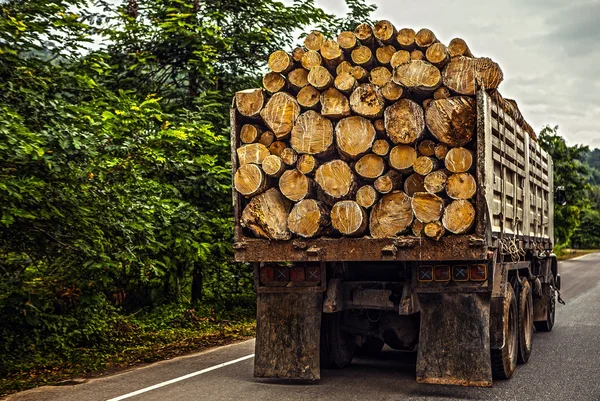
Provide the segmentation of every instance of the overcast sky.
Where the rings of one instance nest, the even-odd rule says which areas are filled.
[[[423,27],[431,29],[442,43],[447,45],[453,37],[463,37],[476,57],[487,56],[499,63],[504,73],[504,80],[499,89],[504,97],[516,99],[525,118],[538,133],[545,124],[561,126],[559,131],[571,146],[577,143],[600,148],[600,0],[505,0],[501,1],[475,0],[431,0],[424,2],[393,0],[370,0],[379,7],[374,16],[374,20],[388,19],[398,28],[409,27],[417,30]],[[345,15],[347,9],[343,0],[316,0],[316,4],[328,12]]]

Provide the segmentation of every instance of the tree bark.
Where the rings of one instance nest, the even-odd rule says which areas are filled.
[[[349,95],[353,92],[357,85],[356,79],[349,73],[343,72],[335,77],[334,81],[334,85],[336,89],[345,94]]]
[[[340,200],[347,199],[353,196],[356,185],[356,180],[354,175],[348,164],[341,160],[333,160],[318,167],[315,176],[315,180],[321,189],[324,200],[328,203],[332,204]]]
[[[382,158],[383,157],[373,154],[367,154],[358,160],[354,167],[358,175],[366,179],[373,180],[379,177],[385,172],[386,164]]]
[[[389,170],[386,174],[379,177],[375,180],[374,184],[374,188],[379,192],[383,194],[387,194],[399,188],[401,184],[402,179],[402,175],[394,170]]]
[[[364,185],[357,190],[356,197],[356,201],[362,208],[368,209],[372,207],[377,201],[379,197],[378,193],[373,186],[369,185]]]
[[[414,30],[410,28],[404,28],[399,30],[397,37],[397,42],[402,49],[407,50],[413,50],[416,45],[415,41],[416,35]]]
[[[412,144],[418,140],[424,135],[425,127],[424,113],[423,108],[413,101],[408,99],[401,99],[385,109],[384,117],[385,123],[385,128],[388,135],[394,144]]]
[[[296,120],[299,116],[300,112],[300,106],[294,97],[284,92],[278,92],[271,97],[260,113],[262,118],[265,123],[278,139],[282,139],[287,137],[292,129]]]
[[[241,221],[242,227],[248,228],[258,237],[276,240],[290,240],[291,234],[287,225],[287,220],[291,207],[291,202],[287,199],[275,188],[271,188],[262,194],[254,197],[245,208],[242,214]]]
[[[278,178],[282,175],[285,170],[285,165],[280,157],[276,155],[269,155],[263,160],[262,164],[262,168],[265,173],[269,176]]]
[[[371,70],[369,80],[373,84],[379,86],[380,88],[384,87],[387,83],[391,81],[392,74],[387,67],[382,66],[376,67]]]
[[[261,127],[256,125],[248,124],[244,124],[240,131],[240,138],[241,142],[247,144],[257,142],[259,138],[263,131]]]
[[[354,160],[369,152],[376,137],[376,133],[372,123],[366,118],[358,116],[353,116],[342,119],[335,128],[335,134],[336,144],[339,154],[346,159]]]
[[[443,79],[444,85],[454,92],[464,95],[475,95],[478,83],[486,89],[496,89],[503,80],[503,74],[498,64],[487,58],[472,58],[460,56],[453,58],[443,71]]]
[[[248,89],[246,90],[238,91],[235,95],[236,108],[240,114],[246,117],[253,118],[260,118],[260,113],[265,103],[266,97],[262,89]]]
[[[415,217],[420,221],[426,224],[434,221],[438,221],[442,216],[444,208],[444,200],[437,195],[425,192],[416,192],[412,198],[412,207]]]
[[[427,192],[434,194],[440,193],[445,190],[448,178],[450,174],[447,170],[441,169],[432,172],[427,175],[424,179],[424,186]]]
[[[309,85],[304,87],[298,92],[297,96],[297,100],[299,104],[302,108],[307,109],[313,110],[318,108],[320,100],[321,92],[316,89],[313,86]]]
[[[426,192],[424,185],[424,177],[418,174],[414,173],[407,177],[404,183],[404,190],[409,196],[413,196],[416,193],[422,192]]]
[[[373,29],[373,33],[376,39],[377,39],[381,42],[386,45],[390,45],[396,42],[398,32],[394,26],[390,21],[384,20],[380,20],[374,25]]]
[[[268,65],[270,69],[274,72],[279,73],[286,73],[292,69],[294,65],[294,62],[291,56],[286,52],[282,50],[277,50],[270,54],[268,61]]]
[[[329,153],[333,148],[333,142],[334,138],[333,129],[333,125],[331,121],[315,111],[309,110],[299,116],[293,128],[291,135],[290,144],[293,149],[300,154],[305,153],[315,155],[323,155]]]
[[[281,159],[286,165],[291,166],[295,165],[297,161],[298,157],[297,153],[294,149],[290,148],[285,148],[281,153],[280,157]]]
[[[388,141],[384,139],[379,139],[375,140],[372,147],[372,151],[373,153],[382,157],[386,156],[389,152],[390,148],[390,145]]]
[[[308,50],[310,51],[306,51],[302,58],[301,63],[302,67],[307,70],[309,71],[313,68],[322,64],[322,58],[319,52],[312,50]]]
[[[435,43],[436,43],[437,39],[434,33],[430,30],[426,28],[423,28],[416,33],[415,40],[416,45],[422,49],[426,49]]]
[[[466,43],[463,39],[459,38],[455,38],[450,41],[448,48],[449,54],[452,58],[461,56],[472,57],[473,56]]]
[[[301,68],[296,68],[289,72],[287,76],[288,83],[294,90],[298,91],[308,85],[308,70]]]
[[[313,199],[304,199],[297,203],[292,209],[287,219],[288,226],[291,232],[301,237],[308,238],[313,238],[321,235],[327,232],[330,227],[331,223],[329,211],[324,203]]]
[[[329,88],[322,93],[320,97],[321,109],[321,114],[325,117],[332,119],[337,120],[350,115],[351,113],[349,102],[347,97],[335,88]]]
[[[442,221],[444,227],[450,232],[456,234],[464,234],[470,230],[475,220],[475,209],[472,204],[472,203],[467,200],[455,200],[446,207]]]
[[[269,150],[263,145],[259,143],[251,143],[240,146],[236,151],[238,158],[239,166],[251,163],[260,165],[264,159],[270,154]]]
[[[392,56],[396,53],[396,50],[394,46],[390,45],[385,45],[387,46],[378,47],[375,54],[377,61],[382,65],[386,65],[386,66],[390,64]]]
[[[319,51],[321,48],[326,39],[324,35],[321,32],[315,31],[310,32],[305,38],[304,42],[304,46],[309,50],[314,51]]]
[[[373,119],[382,117],[385,105],[385,101],[380,90],[376,85],[370,84],[360,84],[350,96],[350,106],[353,112],[363,117]]]
[[[285,88],[286,84],[285,78],[279,73],[273,71],[266,74],[263,78],[262,82],[264,87],[267,92],[271,93],[275,93]]]
[[[473,153],[469,150],[461,147],[457,147],[449,150],[445,158],[445,165],[448,170],[453,173],[459,173],[466,172],[472,167],[473,161]]]
[[[279,188],[282,194],[287,198],[296,202],[308,198],[311,194],[314,187],[311,179],[297,170],[286,170],[279,179]]]
[[[336,203],[331,210],[331,222],[333,227],[342,234],[348,236],[360,236],[365,232],[368,226],[368,217],[366,211],[353,200],[344,200]]]
[[[436,241],[437,241],[445,234],[445,230],[442,224],[438,221],[434,221],[434,222],[427,223],[424,227],[423,231],[426,236]]]
[[[417,157],[417,152],[413,147],[406,145],[397,145],[391,149],[389,156],[389,163],[391,167],[397,170],[401,171],[405,171],[412,168]]]
[[[315,172],[318,166],[318,162],[314,156],[308,154],[304,154],[299,156],[297,163],[297,168],[302,174],[309,175]]]
[[[456,174],[452,174],[448,179],[446,187],[446,191],[449,197],[453,199],[470,199],[475,195],[476,191],[476,182],[472,174],[466,173],[458,173]]]
[[[315,66],[309,71],[308,78],[308,82],[314,87],[319,90],[324,90],[332,86],[334,82],[334,79],[330,72],[325,67],[321,66]]]
[[[414,60],[400,65],[394,70],[393,79],[394,82],[407,88],[408,89],[417,93],[426,94],[433,93],[442,83],[442,77],[439,69],[433,65],[423,60]]]
[[[448,51],[445,45],[439,42],[435,43],[428,47],[426,53],[425,53],[427,61],[428,61],[435,66],[440,69],[441,69],[449,62],[450,58]]]
[[[241,194],[248,197],[257,195],[267,189],[267,180],[260,166],[256,164],[247,164],[239,167],[234,176],[234,188]]]
[[[475,99],[463,96],[444,99],[435,100],[427,109],[425,118],[428,129],[439,141],[446,144],[451,147],[460,147],[470,142],[475,131],[476,123],[476,108]]]
[[[423,176],[427,175],[438,168],[438,160],[428,156],[420,156],[414,161],[413,168],[415,172]]]
[[[394,237],[409,228],[413,220],[413,215],[410,197],[400,190],[395,192],[385,195],[379,200],[373,208],[370,218],[370,233],[373,238],[381,238]]]

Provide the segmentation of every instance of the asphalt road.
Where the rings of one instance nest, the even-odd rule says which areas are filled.
[[[533,353],[528,364],[520,366],[512,380],[496,381],[493,388],[469,388],[416,384],[415,379],[415,359],[413,355],[387,350],[378,360],[357,359],[350,368],[338,371],[323,371],[320,384],[304,385],[254,380],[252,373],[254,341],[249,341],[147,366],[108,377],[90,380],[82,384],[54,387],[44,387],[16,394],[8,398],[12,401],[39,400],[81,401],[86,400],[176,401],[199,400],[271,400],[275,401],[316,399],[343,400],[533,400],[600,401],[600,252],[577,259],[560,263],[560,272],[563,279],[563,298],[568,302],[566,306],[559,306],[556,325],[551,333],[535,333]],[[147,391],[136,395],[130,394],[142,389]],[[225,366],[218,365],[230,362]]]

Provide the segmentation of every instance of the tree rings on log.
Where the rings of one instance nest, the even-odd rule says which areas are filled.
[[[389,82],[391,81],[392,74],[388,68],[384,66],[374,67],[371,71],[369,79],[371,83],[381,88],[385,86]]]
[[[416,34],[414,30],[410,28],[404,28],[399,30],[397,37],[397,42],[402,49],[410,50],[415,47],[415,42]]]
[[[320,201],[312,199],[304,199],[297,203],[292,209],[287,219],[287,223],[290,231],[301,237],[308,238],[314,238],[324,233],[330,227],[330,218],[328,208]]]
[[[469,199],[475,195],[476,191],[476,182],[472,174],[466,173],[459,173],[457,174],[452,174],[448,179],[446,186],[446,191],[449,197],[453,199]]]
[[[255,164],[246,164],[239,167],[234,176],[234,187],[239,193],[245,196],[253,196],[262,192],[267,188],[267,181],[265,175],[262,170],[261,167]]]
[[[274,93],[284,89],[286,85],[286,81],[284,77],[279,73],[273,72],[268,72],[263,78],[262,82],[265,89],[270,93]]]
[[[383,174],[385,170],[386,164],[382,158],[383,157],[373,154],[367,154],[360,158],[356,164],[354,168],[358,175],[366,179],[370,179],[374,180]]]
[[[416,192],[412,198],[412,207],[415,217],[420,221],[424,223],[428,223],[439,220],[442,216],[444,208],[444,200],[437,195],[425,192]]]
[[[339,200],[352,196],[356,184],[354,175],[348,164],[341,160],[336,159],[319,166],[315,174],[315,180],[324,194],[328,202]]]
[[[380,90],[376,85],[370,84],[360,84],[353,92],[350,97],[350,106],[353,112],[363,117],[372,119],[381,117],[383,114],[385,102]]]
[[[335,132],[336,145],[341,156],[350,159],[355,159],[369,152],[376,137],[376,133],[372,123],[368,119],[358,116],[352,116],[343,119],[336,125]]]
[[[326,40],[325,36],[320,32],[316,31],[312,31],[312,32],[308,34],[305,38],[304,42],[304,46],[309,50],[316,51],[320,50],[323,44]]]
[[[443,44],[438,42],[433,44],[427,48],[425,55],[427,60],[432,64],[440,69],[444,67],[448,63],[450,59],[446,46]]]
[[[325,117],[336,120],[350,115],[351,112],[348,98],[335,88],[329,88],[322,93],[320,97],[321,107],[321,114]]]
[[[369,24],[365,23],[360,23],[355,29],[354,33],[356,37],[362,45],[367,46],[373,45],[375,42],[375,38],[373,34],[373,29]]]
[[[330,120],[324,117],[315,111],[309,110],[298,117],[292,131],[290,142],[291,147],[299,154],[304,154],[320,155],[328,153],[333,148],[333,125]]]
[[[417,154],[416,150],[412,147],[407,145],[397,145],[391,149],[389,156],[389,163],[391,167],[397,170],[402,171],[412,168],[417,158]]]
[[[402,64],[410,62],[411,60],[410,52],[409,52],[405,50],[400,50],[396,52],[395,52],[392,57],[390,61],[391,68],[395,68]]]
[[[270,153],[269,149],[268,149],[263,145],[259,143],[252,143],[243,145],[236,150],[240,167],[241,166],[250,163],[258,164],[260,165],[263,161]]]
[[[444,160],[446,168],[453,173],[459,173],[466,172],[472,167],[473,161],[473,153],[469,150],[461,147],[457,147],[449,150]]]
[[[425,49],[434,44],[437,40],[435,35],[430,29],[424,28],[417,32],[415,38],[415,42],[420,48]]]
[[[251,118],[258,118],[263,107],[266,98],[263,89],[249,89],[236,92],[235,97],[236,108],[241,115]]]
[[[377,61],[382,65],[389,65],[391,61],[392,57],[396,52],[396,51],[395,47],[391,45],[387,45],[387,46],[378,47],[375,54],[376,56]]]
[[[300,106],[305,109],[317,109],[320,101],[320,97],[321,93],[316,89],[312,86],[308,85],[299,90],[297,96],[297,100]]]
[[[241,225],[246,228],[250,229],[256,236],[274,240],[290,240],[291,234],[287,225],[287,220],[291,207],[291,202],[287,199],[275,188],[271,188],[265,192],[252,198],[249,203],[244,209],[241,218]]]
[[[260,127],[255,125],[249,124],[244,124],[240,131],[240,138],[241,142],[247,144],[257,142],[259,138],[263,131]]]
[[[307,79],[309,83],[314,87],[319,90],[323,90],[328,88],[332,86],[334,82],[334,79],[330,72],[325,67],[321,66],[314,66],[309,72]]]
[[[411,224],[413,220],[413,214],[411,206],[411,198],[401,191],[395,191],[382,197],[373,208],[370,218],[370,233],[373,238],[381,238],[394,237],[408,228]]]
[[[287,147],[286,143],[282,141],[275,141],[273,142],[272,142],[268,149],[271,154],[275,155],[280,156],[284,149],[288,148]]]
[[[357,85],[356,79],[349,73],[343,72],[337,75],[334,80],[334,85],[336,89],[345,94],[351,94]]]
[[[333,227],[339,232],[344,235],[351,236],[356,236],[361,235],[365,232],[368,225],[368,220],[366,211],[353,200],[345,200],[336,203],[332,208],[331,213],[331,222]]]
[[[299,156],[298,160],[296,165],[298,170],[302,173],[307,175],[311,174],[316,171],[317,167],[318,167],[318,163],[315,157],[308,154],[304,154]]]
[[[308,75],[309,71],[303,68],[296,68],[288,73],[287,78],[289,83],[292,88],[298,91],[308,85]]]
[[[387,173],[377,178],[374,183],[374,187],[379,193],[383,194],[387,194],[400,187],[402,177],[401,174],[392,170]]]
[[[337,41],[341,48],[345,51],[350,51],[356,47],[358,43],[356,37],[353,32],[347,31],[343,31],[338,35],[337,40]]]
[[[263,160],[262,164],[262,168],[265,173],[269,176],[275,177],[279,177],[285,170],[285,165],[279,156],[275,155],[269,155]]]
[[[284,92],[278,92],[271,97],[263,109],[260,114],[264,122],[275,135],[279,139],[287,137],[300,113],[300,107],[294,97]]]
[[[424,186],[427,192],[434,194],[442,192],[446,187],[447,182],[449,174],[446,170],[441,169],[432,172],[427,175],[424,179]]]
[[[444,85],[454,92],[464,95],[475,95],[478,85],[482,86],[486,89],[497,89],[503,79],[503,74],[498,64],[487,58],[472,58],[460,56],[453,58],[443,71],[443,79]]]
[[[409,99],[401,99],[385,109],[384,118],[386,132],[394,144],[412,144],[423,136],[425,129],[424,112],[421,106]]]
[[[418,147],[417,147],[420,154],[424,156],[434,156],[435,154],[435,142],[426,139],[420,142],[419,141]]]
[[[372,148],[372,152],[377,155],[381,156],[385,156],[389,153],[390,147],[390,146],[387,140],[383,139],[377,139],[373,144]]]
[[[392,81],[388,81],[381,89],[381,93],[384,98],[389,102],[394,102],[401,98],[404,93],[404,89],[399,85]]]
[[[475,131],[476,123],[476,107],[475,100],[469,97],[461,96],[444,99],[434,100],[427,109],[425,118],[429,131],[441,142],[446,144],[451,147],[461,147],[468,143],[472,138]]]
[[[475,220],[475,209],[469,200],[455,200],[448,205],[445,210],[442,221],[444,227],[450,232],[456,234],[464,234],[470,230]]]
[[[473,56],[466,43],[463,39],[459,38],[454,38],[449,42],[448,50],[450,57],[454,58],[460,56],[473,57]]]
[[[302,67],[307,70],[309,71],[313,68],[322,64],[322,58],[319,52],[312,50],[308,50],[303,56],[301,62]]]
[[[436,241],[437,241],[445,234],[445,230],[442,224],[438,221],[436,221],[425,224],[423,231],[424,234],[428,237]]]
[[[442,77],[439,69],[434,65],[426,61],[420,60],[413,60],[409,62],[402,64],[395,68],[392,80],[410,90],[420,93],[433,93],[442,83]]]
[[[357,190],[356,197],[356,202],[362,207],[368,209],[372,207],[377,201],[379,197],[378,193],[373,186],[369,185],[364,185]]]
[[[296,151],[291,148],[286,148],[281,152],[280,157],[285,164],[289,166],[292,166],[296,164],[298,157],[298,155]]]
[[[413,168],[415,172],[423,176],[425,176],[438,168],[438,160],[428,156],[420,156],[414,161]]]
[[[378,40],[384,44],[389,45],[395,43],[397,38],[398,32],[394,26],[390,21],[386,20],[380,20],[374,25],[373,30],[373,34]]]
[[[276,73],[285,73],[289,71],[293,68],[294,64],[292,57],[286,52],[282,50],[276,50],[269,56],[268,61],[268,65],[271,70]]]
[[[312,189],[312,182],[308,177],[295,169],[293,170],[286,170],[281,176],[279,180],[279,188],[282,194],[287,198],[293,201],[299,201],[309,196]]]

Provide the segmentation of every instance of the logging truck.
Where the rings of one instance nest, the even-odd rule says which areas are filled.
[[[454,39],[448,48],[438,42],[431,31],[396,30],[388,21],[380,21],[373,27],[363,23],[353,32],[342,32],[335,42],[314,31],[306,37],[305,46],[290,53],[278,51],[271,55],[262,88],[237,92],[231,110],[231,143],[233,174],[234,245],[235,260],[253,265],[257,299],[255,377],[319,381],[322,368],[344,368],[358,355],[377,355],[384,346],[417,353],[416,376],[417,382],[491,387],[493,379],[510,379],[519,363],[526,363],[531,355],[534,329],[548,332],[553,328],[560,277],[553,249],[553,202],[563,202],[563,193],[554,191],[552,159],[541,147],[513,101],[501,97],[497,90],[503,74],[490,59],[475,59],[462,39]]]

